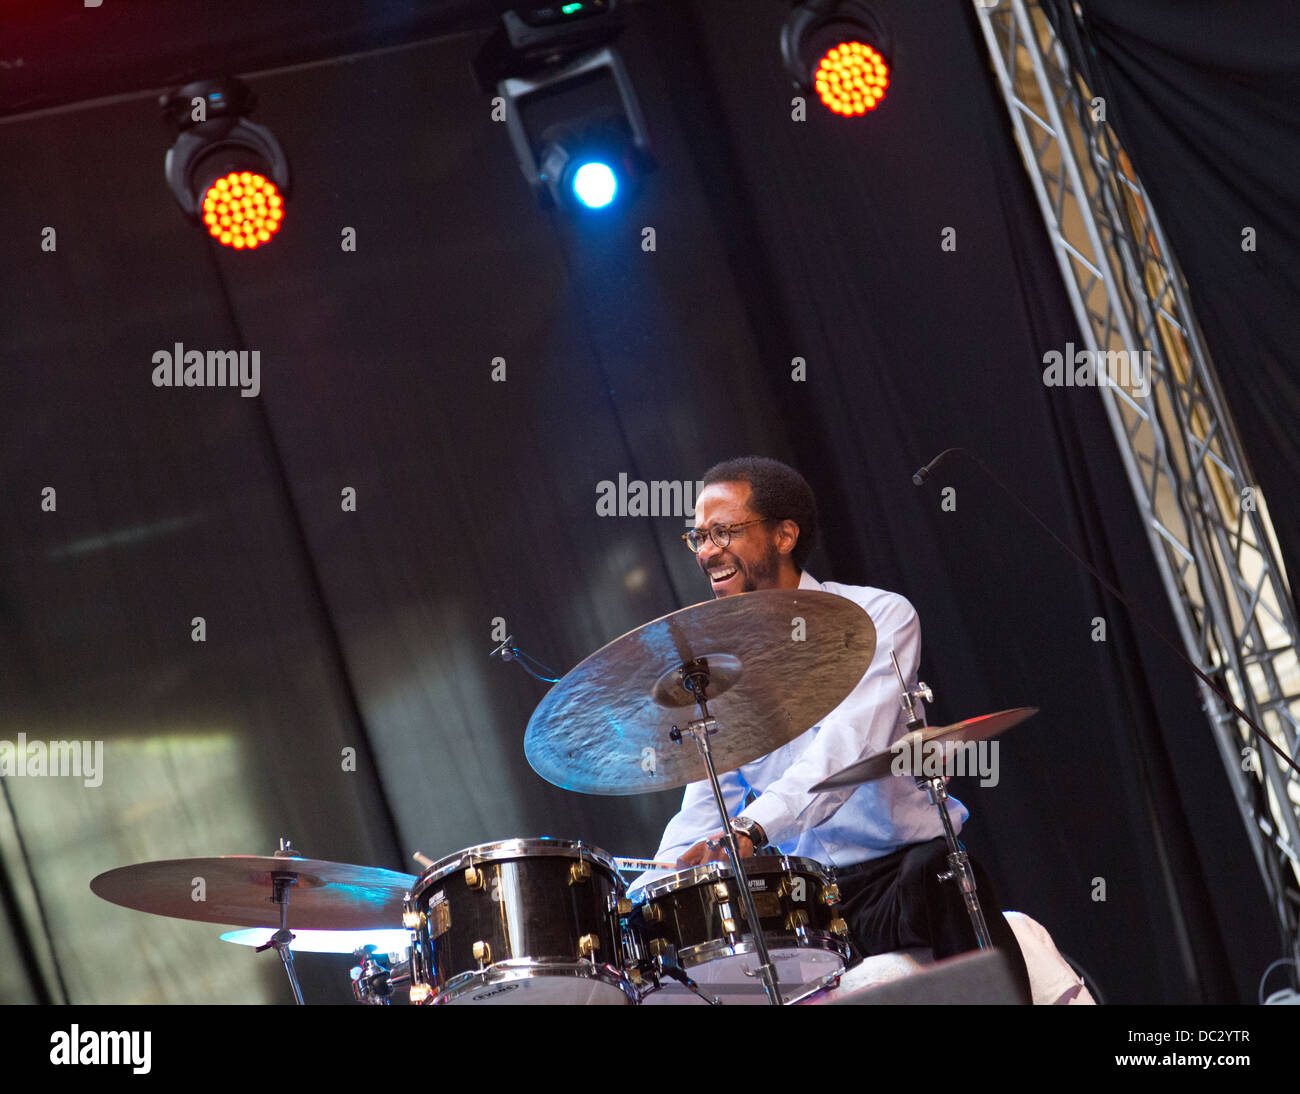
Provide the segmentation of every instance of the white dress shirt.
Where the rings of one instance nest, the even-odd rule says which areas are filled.
[[[719,778],[729,816],[751,819],[761,826],[770,843],[786,854],[844,867],[886,855],[903,846],[943,835],[942,823],[927,794],[908,776],[892,776],[856,787],[812,795],[808,788],[889,745],[907,731],[899,687],[889,655],[893,649],[909,687],[915,687],[920,653],[920,625],[914,608],[904,596],[875,588],[816,582],[805,570],[800,578],[799,589],[821,590],[846,597],[866,609],[876,628],[876,648],[868,670],[845,700],[816,725],[782,747]],[[717,807],[707,780],[687,785],[681,809],[668,823],[655,859],[673,862],[692,846],[721,830]],[[955,831],[969,814],[959,801],[949,797],[948,807]],[[628,888],[637,889],[669,872],[652,871],[638,877]],[[757,797],[742,812],[741,807],[750,788]]]

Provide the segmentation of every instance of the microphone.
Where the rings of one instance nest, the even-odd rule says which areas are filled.
[[[1257,742],[1261,740],[1269,746],[1281,760],[1298,773],[1300,768],[1287,752],[1262,731],[1258,724],[1234,703],[1225,684],[1215,682],[1199,669],[1183,650],[1141,612],[1134,608],[1124,596],[1086,560],[1063,540],[978,457],[966,448],[954,447],[945,450],[912,475],[912,482],[918,486],[923,485],[935,468],[952,453],[962,453],[974,463],[1063,549],[1077,561],[1125,607],[1134,618],[1141,622],[1180,658],[1215,695],[1253,730]]]
[[[942,452],[927,464],[915,472],[912,477],[913,485],[920,486],[929,478],[936,467],[950,454],[957,451],[965,451],[964,449],[950,448]]]

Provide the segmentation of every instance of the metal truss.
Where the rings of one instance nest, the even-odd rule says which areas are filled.
[[[1060,36],[1038,0],[975,0],[976,12],[1083,338],[1100,375],[1097,383],[1189,657],[1295,760],[1300,710],[1300,631],[1267,506],[1254,480],[1189,302],[1186,286],[1144,188],[1105,118],[1107,105],[1074,64]],[[1210,687],[1201,684],[1202,698],[1261,873],[1274,905],[1291,958],[1300,957],[1300,780],[1266,745],[1253,743],[1253,732]],[[1135,363],[1144,366],[1116,377],[1114,366]]]

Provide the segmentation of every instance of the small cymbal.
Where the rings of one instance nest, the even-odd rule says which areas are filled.
[[[279,928],[280,908],[272,900],[272,873],[291,873],[297,880],[288,890],[290,929],[337,930],[362,930],[401,923],[403,897],[418,880],[413,876],[378,868],[288,856],[229,856],[155,861],[117,868],[98,875],[89,883],[92,891],[105,900],[136,910],[183,919],[236,926]]]
[[[1039,708],[1021,707],[979,716],[946,726],[928,726],[906,734],[887,749],[873,754],[813,786],[811,792],[820,792],[863,784],[892,775],[896,759],[907,765],[901,773],[911,775],[910,764],[918,740],[924,757],[927,746],[936,741],[935,748],[943,748],[952,743],[981,740],[993,737],[1036,714]]]
[[[411,931],[399,927],[352,931],[320,930],[291,930],[294,936],[290,948],[297,953],[351,954],[366,945],[373,945],[379,953],[403,954],[411,945]],[[273,928],[240,928],[220,935],[222,941],[250,947],[257,947],[266,944],[276,932]]]
[[[539,775],[558,786],[587,794],[626,795],[672,789],[707,777],[698,746],[688,735],[675,742],[669,733],[699,716],[693,697],[679,679],[682,664],[703,658],[709,664],[708,708],[720,727],[709,744],[719,774],[756,760],[807,731],[840,704],[865,674],[875,651],[875,627],[866,611],[850,599],[818,590],[762,590],[701,603],[666,615],[620,637],[586,658],[551,689],[531,716],[525,737],[526,757]]]

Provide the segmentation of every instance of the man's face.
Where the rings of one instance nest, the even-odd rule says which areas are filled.
[[[778,587],[781,556],[776,544],[775,521],[751,525],[733,534],[727,548],[719,548],[707,537],[695,558],[709,580],[715,597]],[[708,529],[717,524],[741,524],[761,516],[750,507],[751,487],[746,483],[724,483],[709,484],[699,495],[695,509],[695,528]]]

